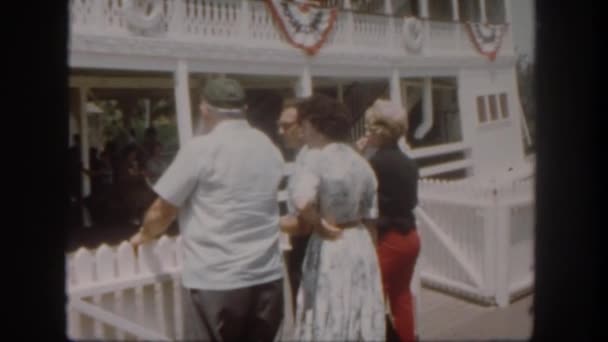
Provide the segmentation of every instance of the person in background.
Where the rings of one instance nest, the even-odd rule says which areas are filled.
[[[146,162],[145,167],[144,173],[147,179],[149,184],[155,184],[165,170],[167,166],[166,162],[162,159],[162,145],[158,142],[154,144],[154,145],[148,158]]]
[[[403,108],[397,104],[383,100],[378,100],[365,112],[366,136],[358,142],[357,146],[363,152],[374,150],[369,159],[378,181],[378,201],[379,215],[376,223],[377,239],[377,251],[382,273],[384,289],[389,301],[394,328],[401,341],[415,341],[414,322],[414,303],[410,289],[412,278],[421,247],[414,214],[414,210],[418,202],[418,169],[414,161],[405,154],[398,146],[399,139],[404,136],[407,128],[407,116]]]
[[[293,170],[293,186],[288,193],[294,205],[298,225],[281,225],[284,231],[291,234],[296,233],[291,227],[295,227],[305,233],[312,232],[303,263],[301,284],[297,296],[294,340],[333,341],[384,341],[386,327],[384,298],[382,288],[380,269],[374,245],[366,225],[376,216],[376,178],[368,162],[349,145],[351,116],[345,106],[324,95],[314,95],[297,106],[299,120],[308,150],[304,162]]]
[[[124,148],[117,172],[117,180],[116,178],[117,189],[124,204],[123,207],[126,212],[128,221],[132,224],[136,226],[140,224],[140,218],[145,208],[144,191],[147,187],[144,174],[137,158],[137,146],[133,145],[129,145]]]
[[[295,99],[288,99],[283,102],[282,109],[277,123],[278,129],[278,133],[284,146],[288,149],[296,151],[296,156],[293,164],[295,169],[303,163],[306,155],[307,149],[304,142],[302,130],[298,117],[297,105],[303,100]],[[287,254],[287,266],[292,294],[292,306],[295,311],[296,303],[296,296],[301,279],[301,268],[310,234],[306,233],[301,234],[293,233],[290,237],[291,250]],[[287,214],[281,218],[283,229],[298,232],[296,228],[298,224],[298,220],[295,216],[295,210],[293,202],[288,198],[287,201]],[[287,192],[291,191],[293,187],[292,176],[287,181]]]

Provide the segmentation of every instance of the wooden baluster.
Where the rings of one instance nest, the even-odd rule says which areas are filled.
[[[168,315],[170,308],[168,308],[169,302],[166,297],[165,288],[167,283],[163,282],[158,282],[154,285],[155,297],[155,302],[154,304],[157,309],[156,321],[158,327],[160,327],[160,332],[164,335],[169,335],[174,336],[173,327],[169,324],[170,318]],[[160,263],[161,272],[164,274],[168,274],[173,270],[174,264],[175,244],[167,236],[163,236],[158,242],[155,249],[155,255]]]
[[[240,25],[239,30],[239,36],[242,43],[246,44],[249,40],[250,35],[251,19],[251,8],[248,0],[241,0],[240,9],[240,13],[238,17]]]
[[[75,276],[78,286],[84,286],[93,284],[95,280],[95,260],[93,254],[85,248],[80,248],[76,253],[74,257],[74,264]],[[73,321],[75,325],[73,331],[75,336],[79,338],[93,338],[94,331],[93,330],[93,322],[91,318],[77,313],[73,316]]]
[[[157,283],[151,286],[154,288],[153,293],[148,285],[138,286],[135,289],[136,297],[136,314],[141,323],[144,327],[156,330],[153,317],[149,317],[152,311],[157,309],[151,301],[155,301],[155,292]],[[139,246],[137,256],[138,274],[142,275],[159,274],[162,270],[160,263],[154,252],[157,243],[156,241],[152,241],[143,245]],[[146,309],[150,307],[150,311]]]
[[[97,269],[96,267],[97,281],[103,283],[111,281],[116,278],[115,259],[114,252],[105,244],[104,244],[98,248],[95,254]],[[95,323],[95,334],[96,338],[105,339],[112,339],[115,337],[106,329],[105,325],[97,321]],[[107,309],[111,302],[106,294],[99,294],[94,297],[94,303],[102,308]]]
[[[132,245],[125,241],[123,241],[119,246],[117,250],[117,278],[121,279],[133,277],[136,273],[136,259]],[[123,290],[115,291],[114,296],[114,301],[115,305],[114,309],[117,314],[121,316],[126,317],[131,320],[134,320],[134,300],[133,291],[131,290]],[[120,341],[126,338],[133,339],[133,336],[127,336],[123,331],[117,331],[117,337]]]
[[[182,287],[180,273],[176,272],[177,273],[173,273],[173,277],[172,281],[174,296],[173,294],[174,302],[174,319],[176,331],[175,338],[179,340],[184,338],[184,320],[182,308]],[[179,235],[175,240],[175,258],[176,268],[181,269],[183,268],[183,262],[182,239]]]

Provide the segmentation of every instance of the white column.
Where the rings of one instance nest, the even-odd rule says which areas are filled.
[[[189,82],[189,76],[187,63],[183,60],[179,60],[175,72],[174,70],[175,96],[176,112],[178,128],[178,133],[180,146],[182,146],[191,139],[193,135],[191,109]]]
[[[340,81],[337,86],[337,97],[339,102],[342,103],[344,102],[344,88],[342,83]]]
[[[458,21],[460,18],[459,8],[458,4],[458,0],[453,0],[451,1],[452,13],[452,18],[454,21]]]
[[[296,84],[295,90],[295,94],[297,98],[303,98],[312,95],[312,78],[310,72],[310,67],[309,63],[305,63],[304,67]]]
[[[80,111],[80,139],[82,167],[86,169],[90,169],[89,160],[89,130],[88,123],[87,102],[87,98],[88,88],[84,87],[79,87]],[[82,178],[82,196],[85,197],[90,194],[90,177],[86,174],[81,172]]]
[[[402,105],[401,89],[400,78],[400,74],[398,69],[394,68],[392,71],[389,84],[390,88],[390,100],[400,105]]]
[[[421,124],[416,128],[415,135],[415,139],[421,139],[429,132],[433,125],[433,113],[432,90],[432,82],[430,77],[426,77],[423,81],[422,106],[423,116]]]
[[[251,11],[250,7],[249,0],[241,0],[241,9],[239,23],[240,21],[240,36],[243,44],[249,42],[249,27],[251,15]]]
[[[392,1],[390,0],[385,0],[384,3],[384,13],[389,16],[390,16],[393,14]]]
[[[354,22],[354,17],[352,11],[351,13],[352,7],[351,0],[344,0],[344,7],[346,18],[346,40],[347,46],[353,46]]]
[[[485,0],[479,0],[480,16],[481,17],[480,20],[482,23],[486,23],[487,21],[486,5]]]
[[[419,0],[420,12],[420,17],[424,20],[423,25],[423,31],[424,29],[423,35],[424,41],[423,48],[423,53],[427,54],[429,49],[430,43],[430,23],[428,19],[429,17],[429,11],[428,0]]]

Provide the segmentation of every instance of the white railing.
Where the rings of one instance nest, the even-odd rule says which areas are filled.
[[[520,180],[494,187],[468,179],[454,182],[431,180],[424,180],[419,183],[419,206],[416,211],[422,241],[421,276],[422,282],[435,287],[485,303],[497,303],[501,306],[507,306],[510,298],[530,289],[533,281],[532,272],[533,252],[532,254],[534,217],[533,184],[531,179]]]
[[[117,247],[101,246],[94,250],[80,249],[74,253],[66,256],[66,283],[68,299],[67,315],[68,319],[68,336],[72,339],[132,340],[136,339],[166,341],[173,340],[184,340],[182,303],[183,293],[180,276],[182,263],[181,238],[164,237],[140,247],[136,252],[126,240]],[[284,282],[284,318],[282,328],[282,336],[288,336],[293,326],[291,292],[285,263],[283,264]],[[420,280],[417,269],[411,284],[415,301],[419,303]],[[419,317],[419,305],[414,313]]]
[[[68,307],[68,336],[73,339],[103,339],[122,340],[126,339],[163,340],[180,340],[184,338],[183,327],[181,272],[182,262],[181,239],[164,236],[141,247],[136,252],[126,240],[117,247],[101,246],[94,250],[80,249],[74,253],[66,256]],[[284,276],[284,292],[285,314],[283,329],[289,329],[293,323],[289,283]],[[282,244],[281,249],[286,250]]]
[[[473,163],[469,156],[470,154],[471,146],[468,145],[461,142],[456,142],[414,149],[406,152],[414,159],[418,159],[438,156],[461,152],[466,156],[462,159],[440,163],[424,167],[419,170],[420,177],[423,178],[440,175],[445,173],[462,170],[468,170],[473,167]]]
[[[181,13],[183,20],[182,24],[183,28],[182,32],[191,39],[199,41],[213,41],[219,43],[233,39],[238,39],[240,32],[239,27],[241,12],[241,1],[237,0],[185,0],[184,12]]]
[[[461,53],[461,48],[458,34],[462,24],[457,22],[437,21],[429,21],[428,29],[429,29],[428,35],[429,39],[429,51],[436,53],[453,53],[451,54]]]
[[[255,42],[264,46],[268,46],[278,48],[287,48],[288,46],[284,38],[279,31],[275,28],[273,18],[271,14],[266,7],[265,3],[260,1],[261,2],[249,2],[251,12],[251,16],[247,32],[243,32],[242,35],[245,40]]]
[[[390,47],[387,40],[389,32],[389,23],[386,17],[377,15],[353,13],[354,29],[352,33],[354,46],[360,47],[373,48],[377,49]]]
[[[162,19],[160,25],[152,33],[133,32],[125,19],[122,7],[125,2],[121,0],[70,0],[70,19],[72,35],[108,36],[129,38],[136,37],[147,37],[177,41],[225,46],[241,47],[245,46],[278,49],[291,49],[278,29],[270,12],[263,1],[236,0],[158,0]],[[403,42],[403,18],[391,17],[382,15],[340,11],[335,26],[321,52],[335,53],[366,54],[402,57],[410,55],[478,55],[466,34],[462,23],[454,22],[425,21],[423,49],[418,53],[406,51]],[[513,54],[510,30],[506,34],[501,49],[502,54]]]
[[[179,238],[175,239],[164,237],[157,241],[140,247],[136,255],[131,245],[126,242],[115,248],[103,245],[92,252],[81,247],[74,255],[66,257],[67,268],[68,316],[68,334],[73,339],[129,339],[138,338],[158,340],[179,339],[183,337],[182,331],[181,306],[182,291],[179,273],[181,266],[181,243]]]

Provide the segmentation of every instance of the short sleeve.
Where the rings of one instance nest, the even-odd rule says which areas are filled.
[[[181,207],[190,196],[194,190],[201,174],[201,167],[203,163],[196,161],[207,161],[208,159],[204,154],[204,149],[199,149],[192,141],[181,148],[173,161],[168,168],[156,183],[153,189],[160,197],[177,207]]]
[[[378,186],[376,177],[374,173],[370,170],[371,171],[364,186],[360,204],[360,214],[363,219],[376,219],[378,216],[378,201],[377,192]]]
[[[294,169],[292,176],[289,197],[292,204],[291,210],[295,211],[304,204],[313,201],[317,198],[321,179],[318,170],[318,164],[320,161],[320,153],[315,150],[306,151],[306,155],[298,163]]]

